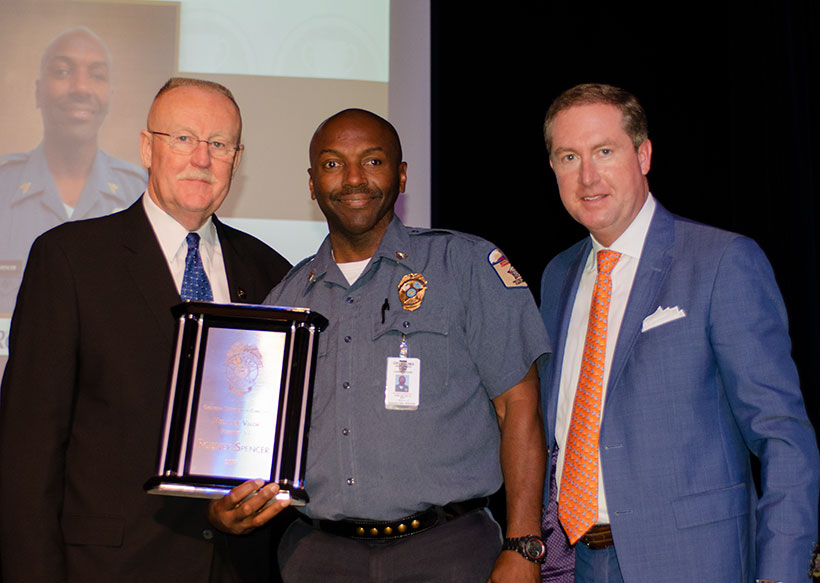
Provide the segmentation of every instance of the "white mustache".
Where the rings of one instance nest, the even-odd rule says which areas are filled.
[[[212,173],[207,170],[203,169],[201,170],[189,170],[178,174],[176,178],[179,180],[201,180],[211,184],[215,183],[216,179]]]

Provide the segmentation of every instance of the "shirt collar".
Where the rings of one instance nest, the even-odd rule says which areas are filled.
[[[38,195],[52,187],[56,194],[56,186],[49,170],[44,150],[44,144],[42,141],[30,154],[24,170],[21,175],[22,179],[21,183],[14,193],[12,205],[31,196]],[[127,202],[124,189],[120,188],[118,179],[111,168],[103,161],[103,151],[98,150],[88,176],[85,181],[81,196],[74,210],[76,212],[81,204],[85,206],[89,197],[95,196],[97,192],[87,191],[91,185],[99,186],[99,192],[119,202],[120,206],[125,206]]]
[[[370,259],[370,263],[360,275],[359,282],[370,271],[377,262],[383,259],[397,263],[404,263],[411,272],[413,258],[409,251],[410,235],[397,215],[394,215],[375,253]],[[332,249],[329,234],[323,242],[310,264],[305,292],[307,292],[313,284],[322,279],[341,286],[349,287],[348,282],[335,263],[332,254]]]
[[[622,234],[608,247],[602,245],[591,235],[594,256],[599,251],[603,249],[610,249],[639,260],[642,252],[643,245],[657,205],[655,200],[651,193],[649,193],[645,202],[638,214],[632,222]]]
[[[187,247],[186,238],[189,231],[158,206],[146,191],[143,197],[143,205],[147,216],[152,226],[164,255],[168,261],[172,262],[178,253],[187,254]],[[211,217],[208,217],[205,223],[196,231],[201,237],[200,253],[206,253],[210,259],[218,242],[216,230]]]

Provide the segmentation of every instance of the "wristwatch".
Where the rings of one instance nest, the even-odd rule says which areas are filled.
[[[510,538],[505,538],[502,546],[502,550],[510,550],[518,552],[527,560],[541,564],[545,561],[547,550],[544,540],[540,536],[532,535],[526,535],[522,537]]]

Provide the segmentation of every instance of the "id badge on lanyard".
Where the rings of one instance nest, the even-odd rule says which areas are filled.
[[[416,410],[419,404],[420,386],[420,358],[407,358],[408,350],[406,335],[402,334],[399,353],[399,357],[387,357],[385,389],[385,408],[389,410]]]

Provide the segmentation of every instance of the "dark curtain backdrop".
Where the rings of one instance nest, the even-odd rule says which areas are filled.
[[[742,4],[720,0],[696,8],[691,2],[665,3],[643,10],[638,3],[548,2],[500,2],[487,11],[470,4],[432,0],[433,60],[433,225],[475,233],[497,243],[527,280],[537,298],[541,272],[550,258],[586,234],[563,210],[543,144],[541,125],[550,101],[566,88],[582,82],[605,82],[621,86],[636,94],[647,110],[654,149],[649,181],[654,196],[673,213],[753,237],[762,247],[772,263],[789,312],[793,347],[809,412],[817,428],[820,417],[820,287],[818,267],[818,166],[820,126],[818,23],[820,12],[817,2],[750,1]]]

